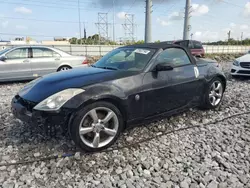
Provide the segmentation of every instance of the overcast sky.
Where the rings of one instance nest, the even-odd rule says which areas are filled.
[[[29,36],[37,40],[50,40],[54,37],[79,37],[78,11],[77,0],[10,0],[1,2],[0,25],[0,39],[8,40],[20,36]],[[193,39],[205,41],[224,40],[227,38],[227,32],[231,29],[231,37],[236,39],[240,38],[242,31],[245,39],[245,37],[250,37],[250,2],[247,0],[192,0],[191,26],[191,33],[193,33]],[[170,40],[182,38],[183,32],[184,12],[185,0],[153,0],[152,27],[152,34],[153,40]],[[144,24],[145,0],[115,0],[115,31],[117,40],[124,37],[124,30],[122,24],[125,24],[125,14],[134,14],[135,22],[136,23],[135,36],[137,40],[143,40],[144,36]],[[87,35],[92,35],[98,32],[96,24],[98,20],[98,12],[108,13],[109,29],[109,36],[112,39],[113,6],[112,5],[113,0],[80,0],[82,28],[82,34],[85,21]]]

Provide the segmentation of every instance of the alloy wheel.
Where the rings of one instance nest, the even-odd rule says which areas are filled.
[[[223,92],[223,86],[221,82],[217,80],[218,81],[214,81],[210,88],[209,96],[209,100],[212,106],[217,106],[220,102],[222,98]]]
[[[117,116],[111,109],[104,107],[98,107],[91,110],[85,114],[80,123],[79,128],[79,134],[81,139],[83,143],[92,148],[98,148],[103,147],[110,143],[116,135],[118,131],[119,125],[118,117]]]

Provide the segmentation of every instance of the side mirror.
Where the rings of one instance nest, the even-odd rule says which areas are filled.
[[[170,65],[168,65],[164,63],[159,63],[161,64],[157,64],[154,70],[158,72],[159,71],[166,71],[173,70],[173,67]]]
[[[6,56],[1,56],[0,59],[0,61],[5,61],[7,59]]]

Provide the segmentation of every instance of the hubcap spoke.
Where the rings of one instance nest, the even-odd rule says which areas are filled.
[[[215,93],[215,96],[219,98],[221,98],[221,94],[217,93]]]
[[[218,83],[217,87],[215,89],[217,92],[221,87],[221,83]]]
[[[209,96],[209,98],[212,98],[214,96],[213,93],[210,93]]]
[[[94,109],[90,111],[90,115],[94,123],[97,123],[98,121],[98,117],[95,109]]]
[[[115,136],[116,134],[116,130],[111,129],[107,128],[104,128],[104,132],[109,135],[111,136]]]
[[[214,91],[216,87],[214,82],[212,85],[212,90]]]
[[[212,98],[212,105],[215,105],[216,99],[214,95]]]
[[[96,149],[99,145],[100,139],[100,134],[98,133],[96,133],[93,141],[93,145]]]
[[[115,115],[114,112],[108,112],[108,113],[104,119],[101,121],[104,123],[108,123],[114,116]]]
[[[93,131],[93,128],[91,127],[85,127],[80,129],[80,134],[83,135],[89,133]]]

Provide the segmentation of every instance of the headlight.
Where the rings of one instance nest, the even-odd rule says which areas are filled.
[[[239,62],[236,60],[234,60],[233,63],[233,65],[238,66],[239,66]]]
[[[56,111],[60,109],[66,102],[75,96],[85,91],[86,90],[80,89],[66,89],[51,96],[47,98],[34,107],[35,110],[46,111]]]

